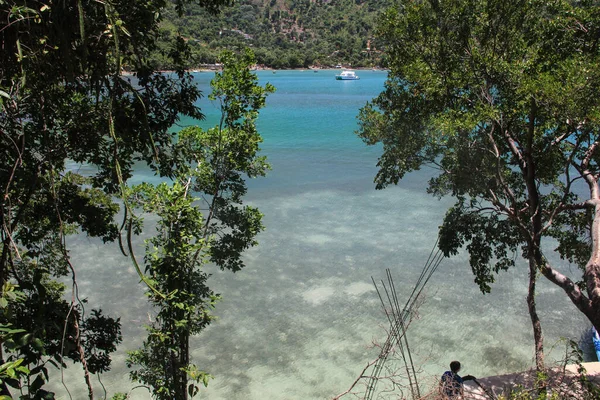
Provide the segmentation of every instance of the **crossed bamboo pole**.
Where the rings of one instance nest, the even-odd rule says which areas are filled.
[[[420,398],[420,390],[407,336],[407,329],[413,309],[422,292],[444,257],[440,249],[436,250],[437,246],[436,242],[406,303],[401,307],[390,269],[386,269],[387,286],[382,279],[380,288],[372,276],[371,277],[384,311],[390,325],[390,330],[387,338],[375,363],[366,388],[364,399],[371,400],[375,394],[378,381],[386,361],[395,348],[399,349],[409,382],[412,398],[416,399]]]

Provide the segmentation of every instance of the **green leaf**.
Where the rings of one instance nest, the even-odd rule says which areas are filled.
[[[42,341],[38,338],[34,338],[36,339],[33,339],[32,343],[31,343],[34,348],[39,351],[43,351],[44,349],[44,345]]]
[[[6,333],[9,334],[21,333],[26,332],[24,331],[26,330],[22,329],[9,328],[10,325],[2,325],[4,326],[0,326],[0,332]]]
[[[41,375],[38,375],[35,379],[30,385],[30,391],[34,393],[41,389],[45,382]]]

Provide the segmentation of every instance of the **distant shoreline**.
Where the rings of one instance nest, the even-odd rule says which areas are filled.
[[[338,68],[334,67],[320,68],[313,67],[305,68],[282,68],[282,69],[267,67],[256,67],[251,69],[254,71],[274,71],[272,72],[281,71],[312,71],[316,72],[321,71],[338,71],[345,70],[368,71],[370,70],[375,71],[388,71],[388,69],[376,67],[344,67]],[[186,69],[186,72],[192,73],[213,72],[223,71],[221,66],[216,66],[214,67],[194,68]],[[124,71],[120,73],[123,76],[131,76],[135,74],[135,71]],[[157,70],[158,73],[174,73],[174,70]]]

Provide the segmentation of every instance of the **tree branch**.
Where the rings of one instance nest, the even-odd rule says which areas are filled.
[[[581,169],[585,171],[588,170],[590,162],[594,153],[598,147],[599,143],[598,141],[594,141],[589,147],[585,154],[585,156],[580,165],[581,165]]]
[[[592,305],[590,301],[575,283],[569,278],[550,266],[548,262],[544,259],[543,263],[539,268],[542,274],[553,283],[563,289],[563,290],[579,310],[586,315],[589,315],[592,310]]]
[[[504,136],[511,152],[517,159],[522,170],[523,168],[523,171],[526,167],[526,162],[521,151],[518,147],[518,141],[507,131],[509,130],[504,130],[503,133]]]

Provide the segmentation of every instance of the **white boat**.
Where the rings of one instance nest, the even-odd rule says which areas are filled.
[[[341,74],[335,76],[336,80],[356,80],[360,79],[355,73],[354,71],[346,70],[345,70],[341,72]]]

